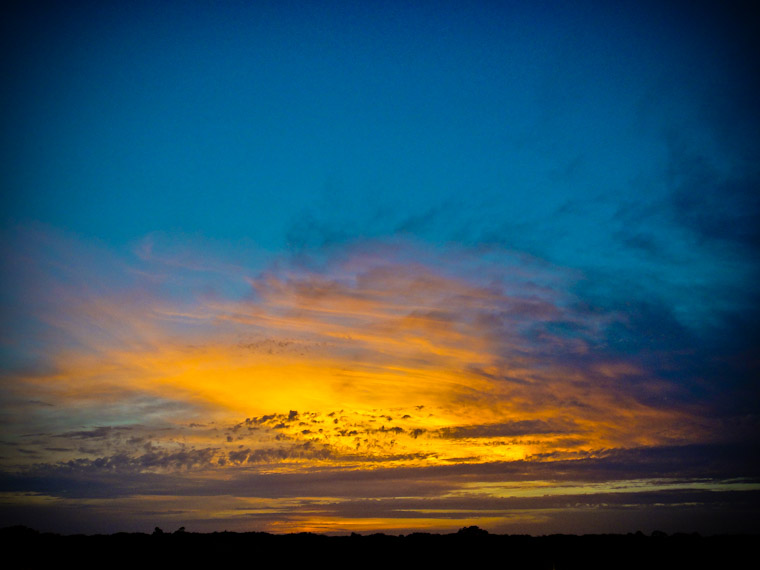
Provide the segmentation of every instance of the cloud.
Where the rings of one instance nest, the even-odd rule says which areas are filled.
[[[689,147],[683,136],[674,134],[670,138],[670,160],[668,172],[671,189],[670,206],[675,221],[692,232],[700,242],[723,241],[735,247],[746,247],[751,255],[756,255],[760,240],[760,234],[755,223],[760,213],[760,200],[757,190],[760,174],[756,168],[741,167],[724,172],[725,167],[717,163],[714,158],[703,156]]]
[[[59,464],[57,468],[62,471],[81,472],[100,472],[104,471],[127,472],[159,470],[157,471],[170,471],[185,470],[200,466],[206,467],[214,457],[216,449],[184,449],[179,451],[152,451],[136,457],[125,454],[121,454],[93,459],[82,458]]]
[[[58,435],[58,437],[81,439],[87,439],[94,438],[101,439],[110,437],[116,432],[132,430],[132,428],[128,426],[120,426],[116,427],[110,426],[100,426],[93,429],[73,432],[68,432]]]
[[[30,305],[44,332],[33,338],[44,348],[44,365],[6,371],[4,404],[13,420],[4,432],[2,468],[6,493],[41,492],[53,497],[85,498],[154,496],[233,497],[281,501],[311,496],[344,504],[361,497],[434,497],[451,515],[456,496],[473,495],[468,484],[494,485],[507,481],[600,482],[626,478],[722,477],[754,474],[753,466],[723,459],[711,444],[741,442],[757,420],[733,421],[729,405],[723,415],[710,415],[710,404],[695,394],[702,382],[689,339],[664,306],[638,303],[608,307],[592,304],[572,291],[584,275],[522,254],[498,249],[436,248],[398,239],[331,247],[312,257],[283,258],[264,267],[213,271],[236,284],[209,292],[194,279],[186,292],[175,294],[183,272],[206,272],[210,263],[152,255],[111,261],[116,273],[102,277],[88,271],[87,254],[81,258],[83,288],[75,275],[47,273],[50,286],[33,292],[42,299]],[[289,525],[307,524],[288,506],[275,507]],[[389,502],[376,510],[378,516],[409,517]],[[514,499],[507,506],[540,509],[540,502]],[[56,252],[62,259],[82,253],[71,244]],[[134,281],[110,288],[124,270]],[[156,286],[155,274],[163,272],[170,287]],[[351,507],[324,512],[347,518]]]
[[[538,420],[525,420],[496,424],[484,424],[473,426],[442,428],[438,432],[442,438],[468,438],[524,436],[534,434],[543,434],[566,433],[571,432],[577,426],[567,423]]]
[[[680,516],[684,509],[703,522],[738,516],[738,528],[756,528],[751,515],[760,487],[760,469],[747,467],[748,458],[757,457],[756,450],[746,446],[704,445],[605,451],[589,457],[394,468],[343,468],[334,464],[310,462],[308,469],[260,470],[254,463],[239,464],[234,470],[226,466],[224,475],[200,466],[178,471],[146,472],[137,463],[175,463],[192,467],[192,462],[209,460],[206,451],[146,456],[136,462],[128,457],[104,458],[97,462],[41,466],[25,474],[0,474],[5,517],[25,501],[25,517],[52,507],[57,514],[77,506],[106,514],[108,509],[118,509],[121,531],[133,520],[137,530],[149,530],[160,521],[169,519],[194,530],[218,530],[217,523],[230,529],[286,532],[296,530],[330,531],[427,528],[440,531],[453,521],[472,521],[495,532],[534,532],[542,528],[562,529],[570,512],[578,524],[591,512],[596,517],[583,523],[585,532],[611,532],[607,512],[642,522],[618,521],[622,529],[631,524],[638,529],[656,508],[657,526],[671,532],[689,529],[688,517]],[[41,514],[37,527],[46,528]]]
[[[176,424],[177,419],[234,422],[241,416],[250,417],[248,424],[278,430],[297,440],[313,439],[337,448],[386,449],[391,455],[439,453],[452,458],[462,455],[432,448],[436,429],[453,442],[467,433],[501,439],[533,430],[539,446],[561,445],[603,447],[691,437],[704,428],[686,409],[669,409],[644,396],[666,389],[666,381],[654,376],[640,357],[604,350],[606,331],[625,320],[621,315],[586,306],[567,292],[575,274],[507,251],[476,252],[450,247],[444,254],[403,241],[360,243],[340,250],[316,267],[301,263],[283,264],[247,277],[251,293],[244,298],[205,297],[175,298],[144,290],[138,295],[117,289],[114,293],[67,292],[65,305],[55,306],[40,317],[71,340],[50,346],[48,372],[15,376],[11,387],[29,399],[53,401],[60,407],[111,413],[111,421],[85,430],[69,429],[58,434],[75,439],[105,438],[108,428],[132,416],[140,423],[148,416]],[[337,412],[336,402],[356,415],[334,426],[318,426],[310,420]],[[403,407],[410,419],[373,426],[385,409],[396,418]],[[153,412],[136,403],[157,398],[167,403]],[[307,421],[288,411],[297,409],[317,414]],[[511,452],[519,454],[540,452],[517,445]],[[424,415],[411,410],[411,405],[426,405]],[[487,450],[468,450],[473,459]]]

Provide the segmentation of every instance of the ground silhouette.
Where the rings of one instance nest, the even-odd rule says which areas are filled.
[[[616,568],[725,568],[751,565],[758,535],[738,535],[703,537],[697,534],[640,533],[621,535],[553,535],[536,537],[525,535],[495,535],[477,527],[466,527],[453,534],[416,533],[400,536],[381,534],[330,536],[308,533],[278,535],[259,532],[236,533],[232,532],[194,533],[181,528],[173,532],[165,532],[157,526],[152,534],[134,533],[118,533],[110,535],[63,535],[39,532],[22,526],[0,528],[0,543],[21,556],[17,568],[41,568],[70,562],[80,568],[126,567],[190,566],[239,564],[251,567],[262,564],[333,564],[341,566],[370,563],[373,567],[391,563],[395,568],[467,565],[497,566],[502,569],[537,569],[556,570]]]

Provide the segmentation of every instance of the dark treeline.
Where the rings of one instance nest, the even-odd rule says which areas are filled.
[[[40,532],[24,527],[17,526],[0,529],[0,541],[7,551],[21,555],[13,568],[44,568],[53,564],[70,563],[80,568],[135,567],[149,568],[161,566],[239,564],[252,568],[262,564],[303,564],[374,565],[391,564],[395,567],[428,567],[432,564],[450,566],[481,564],[485,567],[497,565],[501,569],[540,569],[553,570],[603,568],[728,568],[756,564],[756,546],[760,537],[752,535],[734,535],[703,537],[696,534],[666,534],[656,532],[649,536],[639,533],[623,535],[553,535],[536,537],[525,535],[495,535],[474,527],[465,528],[454,534],[417,533],[399,536],[380,534],[340,536],[329,536],[307,533],[280,535],[256,532],[244,533],[225,532],[193,533],[181,530],[170,533],[157,529],[153,534],[123,533],[108,535],[62,535]]]

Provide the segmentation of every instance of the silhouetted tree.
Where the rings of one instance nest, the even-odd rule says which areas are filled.
[[[460,529],[457,533],[458,535],[475,536],[480,536],[489,535],[488,531],[482,529],[477,526],[470,526],[468,527],[464,527]]]

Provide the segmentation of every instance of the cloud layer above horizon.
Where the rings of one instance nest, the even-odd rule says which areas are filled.
[[[123,258],[42,227],[18,237],[25,245],[9,255],[20,269],[24,260],[35,259],[29,275],[15,274],[26,297],[26,323],[39,344],[5,376],[3,465],[9,490],[21,485],[23,502],[38,496],[74,504],[132,493],[136,505],[163,499],[173,505],[168,516],[211,531],[222,516],[227,527],[284,530],[454,529],[465,524],[452,506],[433,506],[436,517],[394,506],[398,496],[445,504],[472,501],[465,521],[512,531],[533,520],[561,530],[554,518],[494,505],[534,496],[539,503],[559,492],[553,483],[573,464],[574,476],[559,485],[563,495],[647,491],[660,503],[664,492],[735,492],[757,475],[749,458],[700,471],[679,455],[691,448],[717,462],[725,446],[745,445],[756,421],[738,415],[741,381],[730,391],[723,377],[708,379],[697,351],[679,338],[640,341],[643,315],[590,305],[573,293],[580,273],[503,249],[435,248],[400,239],[357,243],[311,258],[281,259],[254,273],[215,258],[160,251],[155,235],[138,244]],[[361,500],[355,493],[378,493],[379,480],[397,477],[415,492],[384,490],[378,513],[342,513],[343,503]],[[322,479],[318,495],[282,498],[289,477],[331,473],[336,486]],[[649,473],[638,454],[681,449],[664,473]],[[184,494],[206,496],[208,513],[189,515]],[[441,495],[428,497],[430,473],[437,468]],[[175,481],[172,491],[153,488],[156,478]],[[265,486],[245,487],[250,477],[269,479]],[[324,506],[304,516],[303,500]],[[343,480],[362,488],[346,497]],[[361,479],[380,469],[388,474],[371,477],[365,488]],[[229,494],[248,505],[231,508]],[[9,504],[19,502],[19,494],[8,491]],[[555,473],[546,464],[563,465]]]

